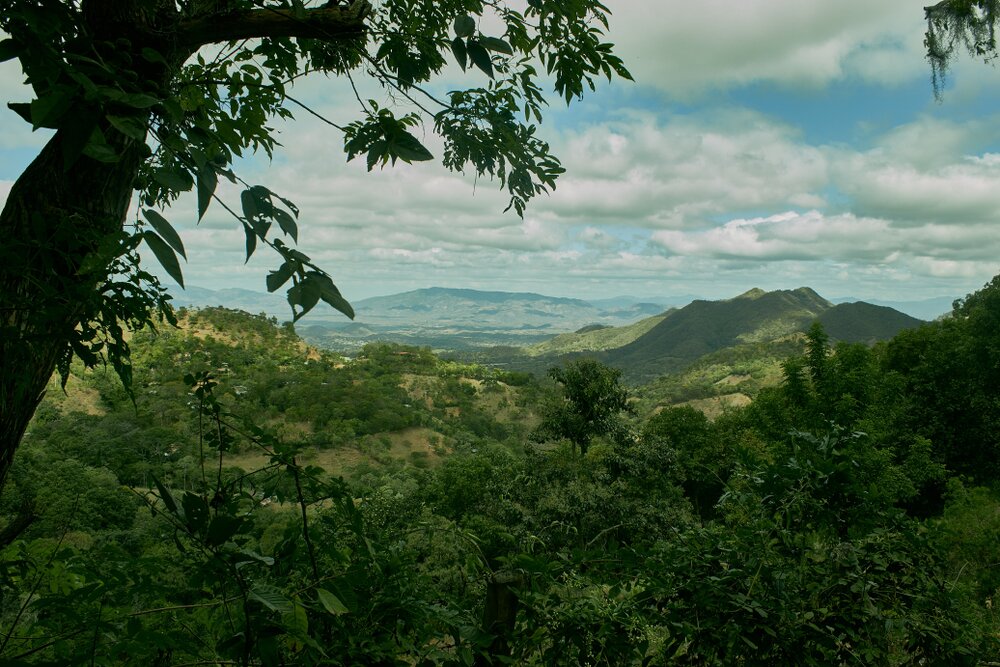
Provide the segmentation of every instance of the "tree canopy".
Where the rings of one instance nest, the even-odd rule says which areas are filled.
[[[561,387],[561,396],[544,411],[543,418],[536,435],[542,438],[564,438],[580,449],[580,455],[585,456],[591,440],[597,436],[617,436],[623,434],[625,429],[621,418],[623,413],[629,411],[628,392],[622,384],[622,371],[606,366],[595,359],[580,359],[569,363],[564,367],[552,367],[548,373]]]
[[[609,9],[596,0],[530,0],[524,7],[499,0],[400,0],[315,3],[289,0],[8,0],[0,17],[0,60],[18,59],[34,97],[7,105],[34,128],[55,130],[53,136],[12,187],[0,219],[0,483],[49,377],[58,366],[64,377],[74,354],[88,364],[111,363],[128,386],[131,371],[125,330],[171,318],[167,294],[156,278],[140,267],[138,251],[143,243],[177,282],[184,284],[179,260],[188,250],[163,211],[184,192],[196,192],[199,221],[213,202],[225,207],[245,233],[247,259],[262,245],[277,253],[277,267],[265,278],[269,292],[285,287],[295,320],[322,301],[351,317],[354,313],[328,273],[297,248],[300,208],[265,185],[246,183],[231,167],[236,158],[259,150],[270,156],[278,147],[270,123],[298,111],[317,113],[289,94],[295,80],[313,73],[375,80],[413,112],[359,98],[356,120],[336,127],[343,135],[346,158],[363,157],[368,167],[436,159],[413,132],[422,123],[443,139],[442,163],[450,169],[495,178],[511,197],[509,207],[520,215],[530,198],[552,189],[563,168],[536,131],[545,105],[544,84],[568,103],[596,85],[598,78],[630,75],[604,38]],[[428,87],[450,62],[464,69],[468,87],[442,94]],[[239,203],[222,201],[215,192],[221,177],[242,187]],[[136,215],[128,214],[131,200],[138,203]]]

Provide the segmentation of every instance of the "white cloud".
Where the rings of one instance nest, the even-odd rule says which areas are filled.
[[[763,81],[795,86],[816,87],[851,77],[889,85],[926,73],[922,57],[924,25],[922,7],[906,0],[842,0],[834,3],[827,0],[740,0],[704,0],[692,3],[673,0],[653,4],[631,0],[612,4],[612,37],[638,81],[682,97],[731,86]]]
[[[732,109],[693,117],[635,114],[621,121],[603,123],[563,137],[561,156],[570,168],[551,197],[539,202],[539,207],[565,218],[644,225],[653,228],[682,228],[700,224],[708,217],[732,209],[754,209],[822,202],[818,192],[826,182],[826,162],[820,151],[801,142],[791,127],[747,110]]]

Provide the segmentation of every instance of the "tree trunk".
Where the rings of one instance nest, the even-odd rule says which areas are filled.
[[[83,302],[93,297],[98,286],[92,273],[79,271],[87,257],[92,256],[104,238],[122,229],[140,162],[140,153],[136,144],[114,146],[123,152],[121,161],[109,165],[82,155],[69,169],[64,168],[63,145],[65,132],[58,131],[13,185],[0,216],[0,486],[1,490],[16,450],[75,327],[79,324]]]
[[[509,571],[495,572],[487,583],[487,589],[483,620],[483,629],[494,636],[486,655],[476,655],[475,667],[488,667],[495,664],[506,664],[505,659],[510,660],[510,639],[515,631],[517,614],[520,606],[518,591],[524,584],[524,577],[521,573]]]

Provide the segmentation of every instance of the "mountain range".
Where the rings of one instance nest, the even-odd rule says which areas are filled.
[[[353,322],[321,304],[295,326],[300,334],[312,343],[332,348],[350,350],[374,340],[386,340],[441,349],[465,349],[500,344],[520,346],[538,342],[559,333],[570,332],[589,325],[621,326],[664,311],[668,306],[687,303],[690,297],[672,297],[653,302],[627,297],[590,301],[536,294],[433,287],[355,301],[353,305],[356,315]],[[175,305],[200,306],[223,305],[253,313],[264,313],[282,320],[290,319],[290,310],[282,295],[261,293],[240,289],[208,290],[197,286],[173,293]]]
[[[431,288],[355,301],[356,318],[352,322],[321,305],[296,325],[300,334],[313,344],[349,352],[376,339],[431,347],[438,350],[466,351],[505,346],[518,349],[498,354],[506,362],[509,356],[524,357],[513,364],[536,367],[566,354],[598,353],[605,362],[624,370],[629,377],[639,379],[682,368],[700,356],[734,345],[766,342],[805,330],[818,318],[834,340],[869,342],[887,338],[902,329],[918,325],[921,321],[892,308],[857,301],[834,304],[806,286],[793,290],[751,290],[731,299],[713,301],[683,297],[643,300],[627,296],[590,301],[528,293]],[[290,312],[281,295],[233,289],[215,291],[192,287],[174,297],[177,305],[224,305],[255,313],[260,312],[286,320]]]

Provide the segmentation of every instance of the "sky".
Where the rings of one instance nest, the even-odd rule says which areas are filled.
[[[339,132],[301,111],[293,122],[275,123],[281,145],[272,162],[261,156],[236,164],[237,173],[294,201],[301,208],[299,248],[329,272],[349,301],[432,286],[531,292],[588,299],[616,296],[729,298],[756,286],[768,290],[810,286],[824,296],[896,300],[963,296],[987,283],[1000,269],[1000,74],[994,67],[964,56],[954,65],[940,100],[935,98],[924,50],[923,1],[903,0],[699,0],[605,0],[612,12],[610,38],[636,80],[607,83],[568,108],[553,95],[541,131],[567,170],[552,194],[534,199],[522,219],[510,211],[497,183],[452,173],[435,164],[400,165],[367,173],[362,161],[346,163]],[[165,214],[183,236],[189,259],[182,267],[188,284],[212,288],[237,287],[265,291],[264,277],[279,261],[261,251],[245,266],[242,229],[216,205],[197,226],[195,202],[183,197]],[[46,138],[4,108],[0,113],[0,202]],[[343,81],[315,76],[298,84],[291,94],[341,125],[357,117],[357,103]],[[5,101],[28,99],[16,62],[0,64],[0,87]],[[483,74],[450,68],[434,90],[483,85]],[[417,132],[436,155],[441,153],[429,125]],[[238,190],[219,186],[222,197],[238,204]],[[362,93],[385,102],[385,92],[364,86]],[[149,267],[174,284],[153,262]]]

